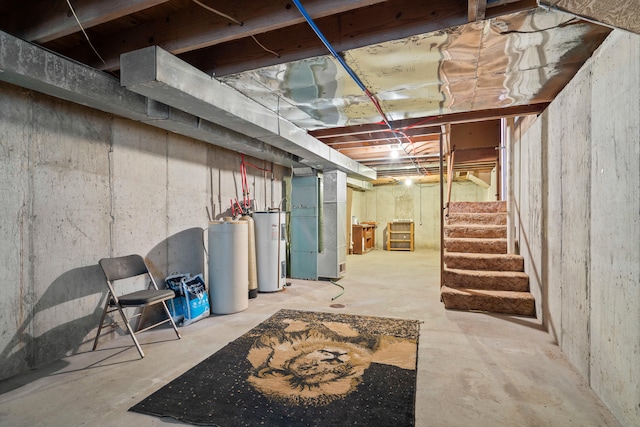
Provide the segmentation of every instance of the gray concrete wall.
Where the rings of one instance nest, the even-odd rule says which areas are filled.
[[[640,425],[640,36],[616,30],[612,34],[550,106],[524,133],[516,145],[516,201],[519,212],[519,246],[534,287],[539,315],[568,358],[623,425]]]
[[[374,221],[374,219],[369,219],[367,211],[366,202],[366,192],[362,191],[352,191],[351,194],[352,199],[351,202],[351,211],[348,216],[350,220],[352,216],[356,216],[359,221]]]
[[[203,272],[206,266],[202,237],[208,222],[207,208],[216,219],[224,215],[232,198],[241,198],[240,155],[214,146],[70,103],[0,83],[0,256],[0,331],[0,379],[76,352],[90,350],[107,289],[96,261],[103,257],[138,253],[146,257],[155,276],[159,279],[174,271]],[[289,174],[283,167],[275,167],[274,181],[268,173],[249,167],[248,178],[251,195],[260,210],[282,200],[282,177]],[[247,157],[253,165],[269,169],[272,165]]]
[[[541,128],[540,123],[535,123],[527,134],[523,135],[522,142],[514,145],[514,165],[517,170],[514,175],[514,202],[517,220],[516,235],[518,252],[524,257],[525,265],[530,267],[527,271],[529,275],[530,289],[537,302],[541,300],[543,293],[542,271],[538,269],[542,255],[542,239],[543,235],[541,231],[543,217],[541,213],[542,207],[542,147],[537,138],[539,135],[534,131]],[[537,317],[541,316],[541,304],[536,303]]]

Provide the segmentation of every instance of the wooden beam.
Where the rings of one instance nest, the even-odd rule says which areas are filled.
[[[396,129],[403,129],[411,136],[419,134],[425,135],[434,134],[440,134],[440,126],[446,124],[465,123],[492,120],[502,118],[541,114],[550,103],[543,103],[529,104],[509,107],[445,114],[393,121],[390,124]],[[365,124],[343,127],[314,130],[308,133],[316,138],[325,141],[329,138],[345,137],[371,134],[364,139],[383,139],[389,135],[388,127],[382,124]],[[344,141],[353,140],[347,137]]]
[[[447,157],[447,179],[446,177],[447,183],[446,203],[447,213],[449,210],[449,208],[451,197],[452,184],[454,176],[455,160],[455,151],[451,151]]]
[[[88,62],[91,66],[104,70],[115,70],[119,68],[119,54],[156,44],[174,55],[246,38],[263,53],[267,53],[252,40],[250,36],[255,36],[270,50],[278,46],[264,40],[264,34],[297,24],[302,24],[306,21],[296,8],[291,6],[290,2],[282,1],[247,0],[242,2],[227,2],[216,4],[210,0],[201,0],[202,3],[232,17],[243,24],[241,25],[193,3],[190,8],[174,15],[169,19],[165,18],[145,23],[121,32],[94,44],[107,64]],[[328,2],[323,0],[307,0],[304,5],[309,14],[315,19],[349,12],[354,9],[363,8],[383,2],[385,0],[340,0]],[[83,62],[82,52],[78,47],[62,54]]]
[[[359,162],[376,158],[392,159],[391,155],[392,151],[397,150],[397,155],[396,159],[400,159],[408,157],[407,152],[413,157],[431,157],[438,154],[437,142],[440,138],[403,144],[404,149],[397,148],[397,142],[379,141],[368,144],[327,144],[332,148]]]
[[[388,147],[397,146],[398,142],[394,140],[369,140],[371,141],[359,142],[353,141],[345,142],[323,141],[326,145],[336,150],[340,151],[358,149],[378,147]]]
[[[591,0],[541,0],[541,3],[589,20],[598,22],[608,26],[625,29],[640,35],[640,4],[638,1],[618,0],[603,0],[599,1]]]
[[[66,1],[60,0],[51,6],[52,2],[40,3],[39,7],[32,6],[18,9],[7,17],[7,32],[29,41],[43,43],[77,32],[81,30]],[[78,18],[85,30],[100,24],[149,8],[168,2],[170,0],[73,0],[71,3]]]
[[[317,131],[311,131],[310,134],[321,140],[329,139],[333,141],[344,143],[355,142],[364,142],[368,140],[377,140],[386,139],[397,142],[397,140],[393,133],[388,130],[384,130],[380,131],[363,133],[343,133],[348,132],[348,128],[335,128],[331,129],[323,129],[320,134],[316,134]],[[406,136],[412,139],[415,138],[430,139],[437,138],[439,131],[439,127],[430,127],[428,128],[418,128],[401,131],[397,133],[398,137],[402,138]],[[338,133],[331,134],[333,129]],[[380,126],[376,124],[375,126]]]
[[[498,157],[498,151],[494,148],[483,148],[476,150],[456,150],[456,164],[473,163],[481,163],[496,162]]]
[[[378,177],[402,177],[419,175],[414,165],[406,165],[401,168],[397,168],[387,169],[383,166],[379,167],[377,171]],[[461,165],[454,168],[454,171],[459,172],[467,172],[472,171],[490,173],[495,166],[495,162],[491,163],[482,163]],[[420,162],[421,168],[428,174],[425,176],[433,176],[439,174],[439,166],[437,162]],[[459,180],[454,174],[454,181]],[[443,172],[447,173],[446,166]]]
[[[484,189],[486,189],[490,188],[490,184],[472,174],[473,173],[469,172],[467,174],[467,179],[472,182]]]
[[[468,0],[468,18],[469,22],[474,22],[480,20],[484,20],[487,4],[487,0]]]
[[[389,0],[380,4],[318,19],[316,23],[335,50],[339,52],[452,27],[466,23],[466,2],[462,0],[434,0],[427,2],[417,2],[413,0]],[[328,50],[305,22],[296,26],[257,36],[261,44],[278,53],[278,57],[264,50],[251,39],[238,40],[232,43],[212,46],[195,53],[182,55],[181,58],[207,73],[221,76],[272,65],[328,54]]]
[[[361,147],[384,146],[393,146],[398,144],[398,140],[394,138],[385,137],[381,138],[373,138],[364,140],[352,139],[345,137],[332,138],[330,137],[318,138],[318,139],[334,149],[344,149]],[[427,135],[415,135],[410,138],[412,143],[417,144],[421,144],[431,142],[437,142],[440,134],[429,134]],[[402,143],[410,143],[406,139],[402,138]]]
[[[537,0],[503,0],[501,1],[488,3],[485,15],[485,19],[487,19],[495,17],[513,13],[520,11],[532,9],[537,8],[538,6]]]
[[[506,117],[512,117],[539,114],[543,112],[549,104],[549,102],[529,104],[498,108],[436,115],[418,119],[407,119],[390,122],[394,128],[401,128],[410,127],[422,123],[428,124],[430,126],[437,126],[445,124],[452,124],[491,120]]]
[[[427,175],[413,178],[413,183],[417,185],[418,184],[436,183],[439,182],[439,175]],[[380,177],[375,180],[371,181],[372,186],[391,185],[396,185],[400,184],[399,180],[389,177]]]
[[[351,141],[361,141],[387,139],[395,139],[392,133],[386,125],[374,124],[367,124],[363,125],[359,125],[315,130],[308,133],[318,139],[323,140],[328,138],[334,141],[347,143]],[[433,126],[429,127],[417,127],[409,129],[400,130],[409,137],[421,137],[435,135],[439,135],[440,131],[438,126]]]
[[[494,1],[493,1],[486,6],[489,8],[496,7],[505,5],[507,4],[520,2],[520,0],[496,0]]]
[[[381,165],[377,170],[378,177],[383,177],[387,176],[400,177],[413,176],[418,175],[414,165],[405,165],[402,167],[396,167],[388,169]],[[483,163],[456,165],[454,169],[455,172],[468,172],[472,171],[477,172],[490,173],[495,166],[495,162],[491,163]],[[421,162],[420,165],[426,171],[428,176],[439,175],[439,170],[438,163],[432,162]],[[446,174],[448,173],[445,166],[443,173]],[[459,180],[454,173],[454,181]]]
[[[398,158],[390,158],[390,150],[381,150],[377,151],[369,150],[364,150],[358,154],[354,159],[362,163],[370,162],[375,161],[380,161],[387,163],[402,162],[409,159],[409,157],[405,152],[398,150]],[[412,155],[411,158],[420,159],[427,158],[431,158],[438,157],[440,153],[432,153],[430,154],[424,154]]]

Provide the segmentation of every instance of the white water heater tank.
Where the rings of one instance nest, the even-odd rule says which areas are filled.
[[[248,223],[244,221],[230,221],[213,221],[209,223],[208,237],[209,247],[209,291],[211,312],[215,314],[229,314],[248,309]]]
[[[253,217],[255,225],[255,232],[256,254],[258,281],[258,292],[273,292],[282,290],[286,282],[286,213],[281,211],[270,211],[268,212],[254,212]]]

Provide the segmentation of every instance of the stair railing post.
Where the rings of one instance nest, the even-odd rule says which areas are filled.
[[[444,140],[446,133],[446,126],[442,124],[439,142],[439,167],[440,201],[440,287],[444,286],[443,285],[444,263],[444,228],[445,218],[444,195],[444,184],[443,180],[444,176],[443,163],[443,150]]]
[[[452,191],[452,185],[454,178],[454,168],[455,150],[455,146],[450,152],[448,156],[447,165],[447,199],[446,203],[447,215],[448,216],[450,208],[451,195]]]
[[[514,187],[513,147],[513,134],[512,136],[514,122],[514,118],[501,118],[502,136],[502,143],[505,160],[501,166],[506,169],[506,178],[505,186],[507,213],[507,254],[516,254],[515,235],[515,210],[513,205],[514,195]]]

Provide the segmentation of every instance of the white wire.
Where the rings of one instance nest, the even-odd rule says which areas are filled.
[[[204,4],[197,0],[193,0],[193,2],[202,7],[208,10],[237,24],[241,26],[244,24],[231,16],[219,11]],[[278,53],[265,47],[264,45],[259,42],[255,36],[251,35],[250,37],[264,50],[269,53],[273,54],[279,58],[280,56]]]
[[[81,30],[84,35],[90,46],[94,52],[102,62],[106,65],[105,61],[97,51],[91,42],[78,17],[77,16],[75,11],[72,5],[71,4],[70,0],[67,0],[67,3],[73,15]]]

